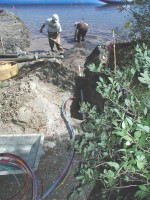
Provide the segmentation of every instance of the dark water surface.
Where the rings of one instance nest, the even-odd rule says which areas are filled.
[[[116,27],[122,27],[126,19],[124,18],[128,15],[127,14],[126,12],[122,12],[122,13],[118,11],[119,5],[108,5],[104,6],[86,5],[14,5],[16,6],[10,5],[0,5],[0,9],[6,9],[14,13],[23,20],[25,24],[29,29],[33,38],[36,38],[43,37],[41,33],[40,35],[39,29],[40,31],[41,26],[45,21],[47,18],[52,16],[52,14],[56,13],[58,14],[60,18],[60,22],[62,26],[63,31],[62,33],[62,37],[68,37],[74,33],[74,22],[79,21],[84,17],[85,21],[89,24],[89,30],[88,34],[92,36],[94,35],[106,37],[111,38],[112,36],[112,30]]]

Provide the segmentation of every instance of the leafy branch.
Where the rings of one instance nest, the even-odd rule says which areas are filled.
[[[149,99],[150,96],[149,91],[149,84],[144,84],[149,82],[149,75],[145,77],[144,81],[138,76],[142,73],[145,74],[145,71],[149,71],[149,55],[144,52],[148,50],[144,44],[143,47],[136,46],[135,62],[132,67],[117,69],[115,73],[101,65],[99,67],[96,72],[96,66],[89,66],[89,70],[97,73],[101,72],[106,75],[104,77],[100,76],[97,85],[96,91],[102,95],[105,100],[104,109],[103,113],[97,113],[96,107],[84,102],[81,105],[80,111],[86,113],[86,118],[83,129],[85,132],[80,139],[75,141],[75,147],[78,152],[80,152],[83,157],[83,161],[80,168],[80,171],[77,178],[83,185],[100,181],[103,189],[106,193],[104,199],[109,198],[112,191],[121,191],[122,189],[135,187],[135,192],[133,198],[143,199],[150,194],[150,177],[149,173],[150,165],[150,150],[149,146],[150,136],[150,118],[149,105],[145,99]],[[140,88],[145,92],[142,95],[146,98],[142,99]]]

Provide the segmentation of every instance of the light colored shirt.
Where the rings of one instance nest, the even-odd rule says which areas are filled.
[[[61,32],[62,30],[61,26],[58,20],[57,22],[56,20],[55,24],[52,20],[52,18],[48,19],[47,19],[45,23],[45,24],[47,27],[47,31],[50,32]]]

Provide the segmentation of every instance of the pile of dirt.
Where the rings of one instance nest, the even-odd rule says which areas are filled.
[[[44,181],[44,189],[50,185],[58,176],[63,169],[68,159],[68,147],[70,143],[69,138],[69,134],[65,123],[61,115],[61,108],[62,104],[66,99],[71,97],[70,86],[69,80],[71,80],[72,73],[68,70],[60,69],[59,74],[57,72],[53,75],[53,64],[48,61],[32,64],[29,68],[22,66],[19,74],[17,77],[1,82],[0,95],[0,134],[12,134],[10,135],[19,134],[31,134],[36,133],[43,134],[45,138],[43,149],[43,154],[41,158],[37,173],[39,173]],[[67,199],[67,196],[77,183],[73,177],[74,172],[77,167],[77,161],[74,159],[74,166],[66,182],[66,184],[54,193],[49,199]],[[10,177],[9,181],[5,177],[0,176],[1,187],[0,191],[1,195],[0,199],[4,199],[12,195],[7,188],[9,187],[11,191],[16,192],[16,181]],[[66,72],[68,80],[61,80],[61,73],[65,75]],[[30,199],[31,191],[29,194],[25,195],[23,199]],[[62,85],[62,87],[55,86],[52,82],[57,83]],[[63,87],[67,88],[67,82],[69,90],[63,89]],[[22,178],[19,178],[20,183],[23,182]],[[57,69],[57,65],[55,62],[55,66]],[[5,185],[9,185],[6,189]]]
[[[0,53],[12,53],[22,50],[26,50],[30,45],[30,36],[29,31],[21,19],[16,16],[16,15],[5,10],[0,10],[0,35],[1,39],[0,48]]]

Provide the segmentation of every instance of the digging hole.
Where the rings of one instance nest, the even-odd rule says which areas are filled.
[[[70,110],[71,114],[72,117],[76,119],[83,119],[82,115],[83,114],[79,112],[80,106],[80,104],[82,101],[90,103],[92,105],[96,105],[98,113],[99,111],[100,113],[103,109],[104,103],[102,96],[98,93],[96,92],[96,88],[97,76],[95,77],[90,76],[90,78],[85,76],[85,77],[76,76],[75,78],[75,82],[74,97]]]

